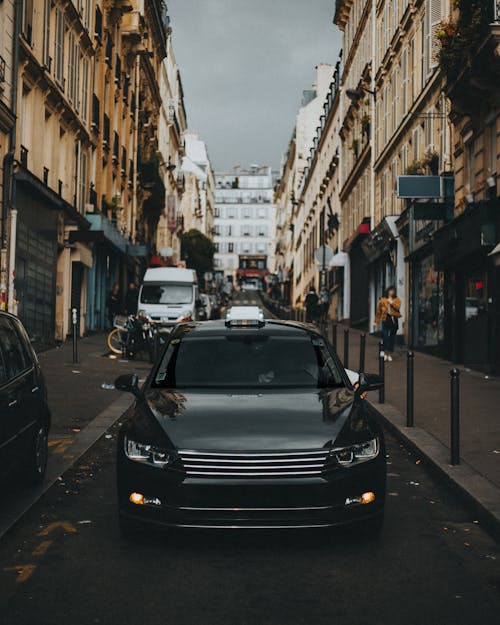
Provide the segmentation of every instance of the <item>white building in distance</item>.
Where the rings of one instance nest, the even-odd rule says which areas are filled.
[[[264,271],[273,267],[274,261],[275,204],[273,204],[275,176],[270,166],[251,165],[247,170],[236,165],[231,172],[216,172],[215,212],[214,227],[214,242],[216,249],[214,261],[216,270],[226,276],[235,277],[243,257],[260,257],[257,269]]]

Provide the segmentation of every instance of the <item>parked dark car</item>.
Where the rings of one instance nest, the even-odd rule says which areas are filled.
[[[173,330],[163,354],[141,389],[136,375],[118,377],[115,388],[135,393],[136,401],[127,412],[119,437],[117,455],[119,510],[121,529],[132,534],[144,523],[168,526],[216,528],[277,528],[322,527],[356,523],[377,534],[382,525],[385,498],[386,466],[384,438],[375,409],[364,398],[364,392],[376,387],[381,380],[360,375],[360,387],[355,391],[331,346],[316,329],[296,322],[264,321],[260,318],[232,324],[231,320],[183,324]]]
[[[17,318],[9,314],[0,312],[0,478],[1,482],[14,470],[20,470],[28,483],[34,484],[42,481],[45,473],[48,453],[48,436],[51,418],[47,400],[46,388],[38,360],[22,325]]]

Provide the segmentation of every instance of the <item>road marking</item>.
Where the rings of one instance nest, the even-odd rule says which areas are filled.
[[[52,543],[54,541],[50,540],[44,540],[33,550],[32,555],[36,557],[40,557],[44,555]]]
[[[18,575],[16,579],[16,583],[23,583],[27,581],[32,574],[36,568],[36,566],[31,564],[26,565],[21,565],[9,567],[4,568],[4,571],[14,571],[18,573]]]
[[[56,529],[61,528],[67,533],[76,533],[76,530],[72,524],[67,521],[58,521],[52,523],[48,525],[40,531],[37,535],[41,537],[47,536]]]
[[[53,448],[53,453],[64,456],[67,450],[74,442],[74,438],[58,438],[50,440],[48,444],[49,448]]]

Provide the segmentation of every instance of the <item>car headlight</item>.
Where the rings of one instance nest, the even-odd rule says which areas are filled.
[[[173,454],[164,449],[159,448],[148,444],[138,442],[128,438],[125,438],[125,453],[128,459],[160,468],[163,468],[173,461]]]
[[[373,459],[378,456],[380,447],[378,438],[373,439],[362,443],[352,445],[347,447],[335,448],[331,450],[330,454],[340,466],[348,467],[356,465]]]
[[[186,322],[188,321],[192,321],[192,311],[189,309],[185,309],[180,315],[177,320],[178,323]]]

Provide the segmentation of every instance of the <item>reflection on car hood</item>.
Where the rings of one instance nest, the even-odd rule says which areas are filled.
[[[333,444],[351,411],[354,398],[352,391],[343,388],[329,391],[294,391],[286,390],[260,393],[254,392],[222,393],[150,389],[146,394],[146,401],[151,411],[175,447],[179,449],[249,451],[300,449],[318,449]]]

